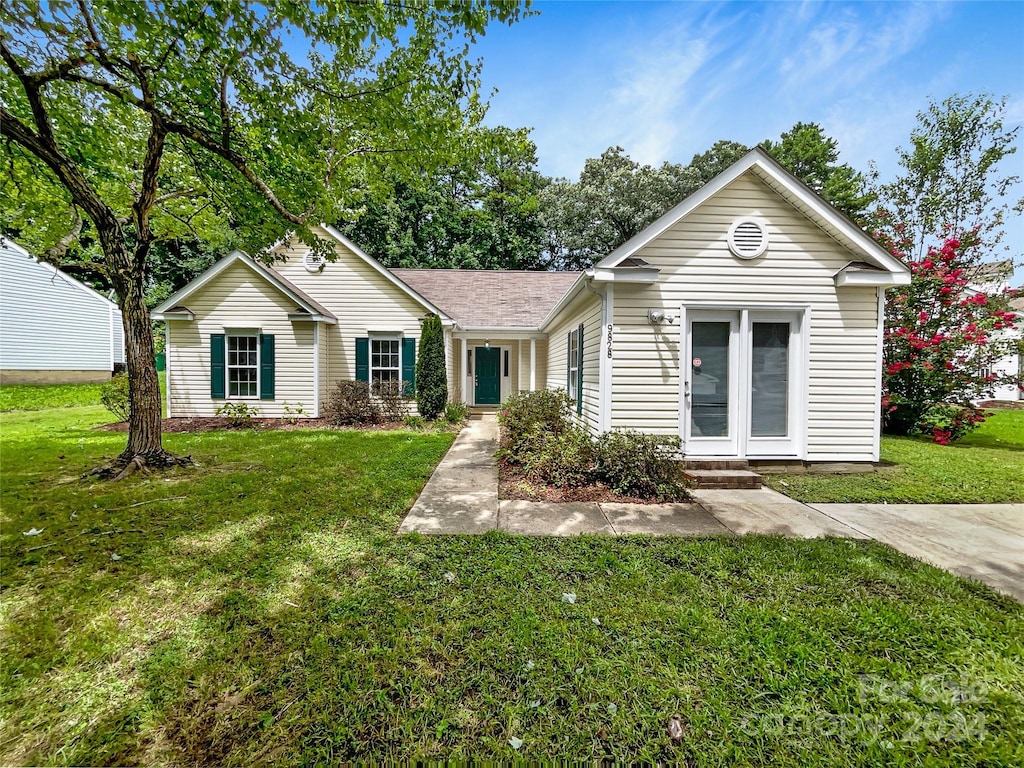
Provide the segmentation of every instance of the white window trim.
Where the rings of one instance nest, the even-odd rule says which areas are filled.
[[[260,339],[261,331],[257,329],[225,329],[225,400],[259,400],[261,392],[261,348]],[[249,368],[253,366],[230,366],[230,339],[235,338],[243,338],[256,338],[256,391],[255,395],[231,395],[231,372],[232,368],[238,369]]]
[[[572,403],[576,404],[578,398],[580,369],[579,366],[579,328],[577,327],[569,332],[568,348],[567,348],[569,379],[569,397]],[[576,347],[575,354],[573,350],[573,341],[575,341]]]
[[[398,343],[398,361],[396,381],[402,383],[403,359],[403,336],[401,333],[383,332],[370,332],[368,335],[369,339],[368,362],[368,375],[369,383],[372,389],[375,380],[374,375],[374,370],[396,370],[390,367],[375,367],[373,363],[374,350],[373,346],[374,342],[385,341],[393,341]]]

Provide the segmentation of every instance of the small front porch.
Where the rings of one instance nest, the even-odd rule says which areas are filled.
[[[547,339],[545,334],[531,331],[485,330],[461,331],[456,329],[452,334],[449,384],[451,400],[464,402],[476,411],[494,410],[511,395],[521,391],[531,391],[546,388]]]

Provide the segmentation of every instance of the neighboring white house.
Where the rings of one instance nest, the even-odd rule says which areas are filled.
[[[338,259],[323,263],[303,244],[284,244],[271,250],[286,260],[266,268],[238,251],[224,259],[154,310],[153,317],[167,321],[169,416],[211,416],[226,400],[256,400],[262,416],[284,415],[284,403],[321,415],[328,391],[337,379],[412,381],[422,316],[437,313],[444,327],[450,399],[477,405],[497,405],[514,392],[550,387],[566,388],[582,423],[595,433],[622,428],[681,436],[688,457],[864,462],[878,460],[885,287],[910,283],[907,268],[760,149],[754,150],[596,265],[584,273],[386,269],[330,226],[319,227],[318,234],[332,243]]]
[[[115,367],[124,363],[123,329],[120,309],[117,305],[93,289],[37,258],[8,238],[0,238],[0,379],[4,383],[100,382],[110,378]]]
[[[982,264],[974,269],[968,289],[991,295],[1001,293],[1010,286],[1009,281],[1013,272],[1013,262],[1009,260]],[[993,334],[993,341],[1018,341],[1024,338],[1024,297],[1011,300],[1010,305],[1016,316],[1015,327],[1011,329],[1001,329]],[[1001,358],[992,365],[990,373],[999,376],[1012,376],[1024,381],[1024,361],[1019,353],[1013,352]],[[1013,401],[1024,400],[1024,391],[1016,383],[1005,383],[992,387],[988,395],[990,399],[998,401]]]

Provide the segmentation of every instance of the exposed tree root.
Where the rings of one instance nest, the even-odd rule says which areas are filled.
[[[193,462],[191,456],[176,456],[164,451],[160,451],[147,454],[121,455],[108,465],[96,468],[84,474],[82,479],[97,478],[104,480],[119,481],[139,471],[149,474],[154,470],[158,471],[180,466],[191,466]]]

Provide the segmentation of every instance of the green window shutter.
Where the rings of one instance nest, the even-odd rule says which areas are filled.
[[[582,322],[578,327],[577,387],[576,400],[577,414],[582,414],[583,378],[583,341],[584,327]]]
[[[268,334],[259,334],[260,351],[259,391],[261,400],[273,400],[275,396],[275,336]]]
[[[369,383],[369,338],[355,338],[355,362],[356,380]]]
[[[416,340],[413,338],[402,338],[402,362],[401,366],[403,386],[403,395],[407,397],[414,396],[416,387],[415,376],[416,350]]]
[[[566,370],[566,391],[568,395],[572,396],[571,381],[571,371],[572,363],[571,356],[572,352],[571,347],[571,331],[567,333],[567,344],[566,351],[567,355]]]
[[[210,343],[211,399],[225,399],[226,370],[225,359],[225,334],[210,334]]]

